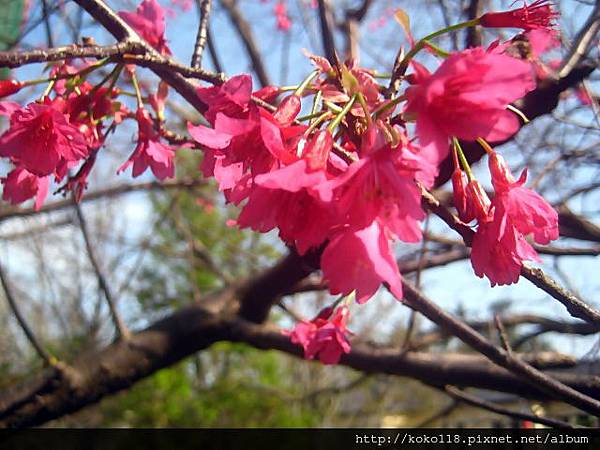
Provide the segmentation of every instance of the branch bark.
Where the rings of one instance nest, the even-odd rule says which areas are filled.
[[[94,403],[106,396],[127,388],[141,379],[219,341],[243,342],[260,349],[273,349],[300,357],[303,351],[272,326],[253,323],[239,318],[227,306],[237,302],[236,290],[229,289],[183,309],[139,332],[133,334],[128,341],[118,341],[100,351],[84,355],[71,365],[78,375],[76,384],[58,380],[27,402],[5,414],[13,399],[32,386],[26,385],[19,391],[0,394],[0,427],[22,427],[40,425]],[[399,351],[394,349],[379,349],[357,344],[352,352],[342,357],[341,364],[367,373],[384,373],[393,375],[411,377],[433,386],[442,387],[448,384],[460,387],[474,387],[513,393],[526,398],[549,399],[548,395],[536,386],[531,386],[520,378],[476,355],[438,354]],[[582,375],[556,372],[555,377],[569,386],[596,398],[600,398],[600,381],[595,377],[597,366],[592,366],[592,372]],[[34,386],[48,385],[38,379],[32,382]]]

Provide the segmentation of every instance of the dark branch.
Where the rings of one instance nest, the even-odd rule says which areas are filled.
[[[600,416],[600,402],[546,375],[512,354],[492,344],[481,335],[467,325],[441,309],[408,283],[403,281],[404,300],[410,307],[415,309],[442,328],[457,337],[477,351],[488,357],[491,361],[523,378],[527,382],[546,393],[550,396],[559,399],[580,409]]]
[[[207,42],[209,17],[211,10],[212,0],[197,0],[198,9],[200,13],[200,18],[197,36],[191,63],[192,68],[200,68],[201,66],[203,51]]]
[[[452,386],[445,386],[444,391],[454,399],[482,409],[488,410],[495,413],[517,419],[530,421],[551,427],[562,428],[573,428],[573,426],[567,422],[545,417],[538,416],[508,409],[469,394]]]
[[[269,75],[264,65],[262,57],[249,24],[244,17],[238,6],[237,0],[221,0],[221,3],[228,13],[230,20],[238,32],[242,40],[252,64],[253,69],[262,87],[267,86],[271,84]]]

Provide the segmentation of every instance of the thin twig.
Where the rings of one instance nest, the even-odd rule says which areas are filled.
[[[200,68],[202,64],[202,56],[207,41],[208,31],[208,25],[212,2],[211,0],[196,0],[196,1],[200,15],[199,25],[193,54],[191,62],[191,66],[194,68]]]
[[[454,399],[452,402],[442,408],[437,412],[430,417],[415,425],[415,428],[422,428],[426,427],[435,422],[447,416],[453,412],[460,404],[460,402]]]
[[[45,25],[46,37],[48,47],[54,47],[54,42],[52,32],[52,27],[50,21],[50,11],[48,5],[47,0],[42,0],[42,6],[44,25]]]
[[[57,359],[48,353],[37,339],[31,328],[29,326],[20,311],[8,279],[1,264],[0,266],[0,281],[4,290],[6,299],[13,313],[25,335],[28,340],[38,355],[44,362],[47,366],[54,367],[57,365]]]
[[[600,2],[596,1],[592,12],[583,26],[575,38],[568,55],[564,58],[560,68],[557,74],[559,78],[563,78],[570,74],[573,70],[582,60],[586,55],[594,38],[600,29]]]
[[[339,62],[336,51],[332,28],[333,23],[331,10],[330,9],[327,0],[318,0],[318,5],[323,48],[325,56],[333,67],[339,67]]]
[[[198,179],[184,179],[178,180],[161,182],[155,181],[132,184],[122,184],[91,192],[86,194],[81,201],[86,202],[117,196],[129,193],[144,191],[159,190],[185,189],[190,190],[205,185],[207,181]],[[34,208],[24,208],[16,207],[0,208],[0,223],[15,218],[22,218],[44,213],[49,213],[71,207],[73,202],[69,199],[59,200],[47,204],[38,210]]]
[[[231,22],[234,26],[243,42],[247,53],[250,58],[254,71],[262,87],[267,86],[271,84],[269,74],[263,62],[261,53],[257,45],[250,25],[240,10],[238,6],[237,0],[221,0],[221,4],[226,10],[229,16]]]
[[[536,369],[518,357],[492,344],[484,337],[466,324],[441,309],[405,280],[403,280],[403,290],[406,304],[417,310],[436,324],[484,355],[499,366],[503,367],[521,377],[527,382],[551,396],[570,404],[584,411],[600,416],[600,401],[583,394]]]
[[[575,428],[567,422],[566,422],[551,418],[543,417],[511,410],[497,405],[467,393],[452,386],[448,385],[442,390],[455,400],[502,415],[517,419],[529,421],[556,428]]]
[[[220,73],[224,72],[223,66],[221,62],[216,48],[214,44],[214,41],[210,27],[208,27],[207,32],[207,43],[209,51],[215,70]]]
[[[74,202],[74,206],[79,222],[80,228],[84,241],[90,262],[96,275],[100,289],[103,291],[105,297],[114,323],[120,338],[126,340],[130,338],[130,333],[116,308],[116,300],[114,296],[96,256],[94,247],[91,242],[88,227],[80,205],[76,202]]]
[[[512,354],[512,350],[508,336],[499,314],[494,314],[494,322],[499,334],[500,340],[504,350],[510,354]]]

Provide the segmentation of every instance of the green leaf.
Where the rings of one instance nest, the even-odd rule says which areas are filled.
[[[0,0],[0,51],[6,51],[11,49],[18,41],[20,34],[22,25],[27,15],[27,5],[26,0]],[[0,68],[0,79],[7,79],[10,75],[10,69],[6,68]]]

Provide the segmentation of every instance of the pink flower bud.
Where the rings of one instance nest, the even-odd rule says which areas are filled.
[[[283,99],[277,109],[273,114],[273,117],[282,125],[287,126],[291,124],[295,119],[299,113],[301,109],[301,100],[299,96],[295,95],[291,95]]]
[[[479,24],[484,27],[493,28],[521,28],[527,30],[545,28],[552,28],[554,25],[553,21],[558,17],[558,13],[553,10],[553,4],[546,0],[536,0],[531,5],[527,5],[525,1],[523,7],[514,10],[499,12],[493,12],[487,13],[480,17]]]
[[[22,89],[24,85],[23,83],[15,80],[0,80],[0,98],[6,97],[15,93]]]

